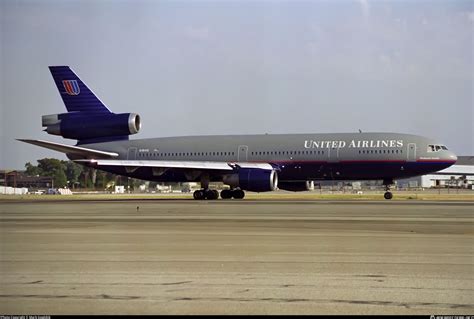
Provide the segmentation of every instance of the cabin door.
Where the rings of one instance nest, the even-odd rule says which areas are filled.
[[[416,144],[414,143],[409,143],[407,147],[407,161],[416,161]]]
[[[247,161],[248,159],[248,146],[246,145],[239,145],[238,150],[238,161]]]
[[[136,147],[132,147],[128,149],[127,158],[127,160],[134,160],[136,159],[137,149]]]
[[[328,156],[329,163],[330,162],[337,162],[339,159],[339,147],[335,147],[331,148],[327,148]]]

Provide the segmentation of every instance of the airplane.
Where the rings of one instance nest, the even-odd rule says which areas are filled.
[[[231,199],[244,199],[245,191],[264,192],[280,189],[291,191],[308,191],[311,183],[318,180],[382,180],[385,187],[384,199],[392,199],[390,188],[395,179],[406,178],[435,172],[451,166],[457,161],[457,156],[443,144],[422,136],[396,133],[346,133],[324,134],[276,134],[166,137],[130,140],[129,136],[139,132],[142,124],[140,115],[133,113],[114,114],[68,66],[49,66],[50,71],[68,112],[42,116],[42,125],[47,133],[78,141],[75,146],[42,140],[22,139],[17,140],[64,153],[72,161],[90,167],[120,175],[144,180],[162,182],[200,182],[202,189],[194,191],[193,198],[199,200]],[[210,182],[222,182],[230,187],[220,192],[209,188]]]

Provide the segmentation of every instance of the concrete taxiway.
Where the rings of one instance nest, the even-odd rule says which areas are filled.
[[[474,310],[474,211],[472,202],[354,202],[294,201],[167,201],[58,202],[0,203],[0,314],[472,314]]]

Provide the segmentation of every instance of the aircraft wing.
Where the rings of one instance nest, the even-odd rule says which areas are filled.
[[[109,152],[91,149],[82,147],[63,144],[46,141],[41,140],[17,139],[19,141],[39,146],[53,150],[68,154],[74,154],[89,158],[110,158],[117,157],[120,155],[113,152]]]
[[[100,167],[101,166],[119,166],[131,169],[136,168],[145,167],[154,168],[185,169],[208,170],[219,170],[230,171],[241,168],[256,168],[270,170],[274,169],[273,166],[267,163],[232,162],[199,161],[183,161],[175,160],[177,161],[155,160],[126,160],[86,159],[73,160],[78,163],[88,163],[94,166]]]
[[[235,169],[244,168],[256,168],[268,170],[275,169],[270,163],[231,162],[204,161],[160,160],[126,160],[110,159],[119,156],[119,153],[98,150],[46,141],[41,140],[17,139],[20,141],[68,154],[78,155],[85,159],[77,159],[73,161],[98,167],[115,166],[125,167],[127,170],[132,171],[138,168],[143,167],[162,169],[183,169],[206,170],[231,171]]]

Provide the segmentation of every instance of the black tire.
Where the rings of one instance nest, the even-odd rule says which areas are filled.
[[[204,190],[204,195],[205,199],[210,200],[214,200],[218,199],[219,194],[217,190],[206,190],[205,192]]]
[[[232,197],[232,192],[229,190],[226,189],[221,191],[220,195],[222,199],[231,199]]]
[[[384,193],[384,198],[387,200],[389,200],[393,198],[393,194],[392,193],[387,191],[387,192]]]
[[[244,191],[243,191],[239,189],[235,190],[233,190],[232,193],[232,197],[236,199],[243,199],[245,195]]]
[[[204,192],[201,190],[196,190],[193,194],[194,199],[196,200],[200,200],[204,199]]]

